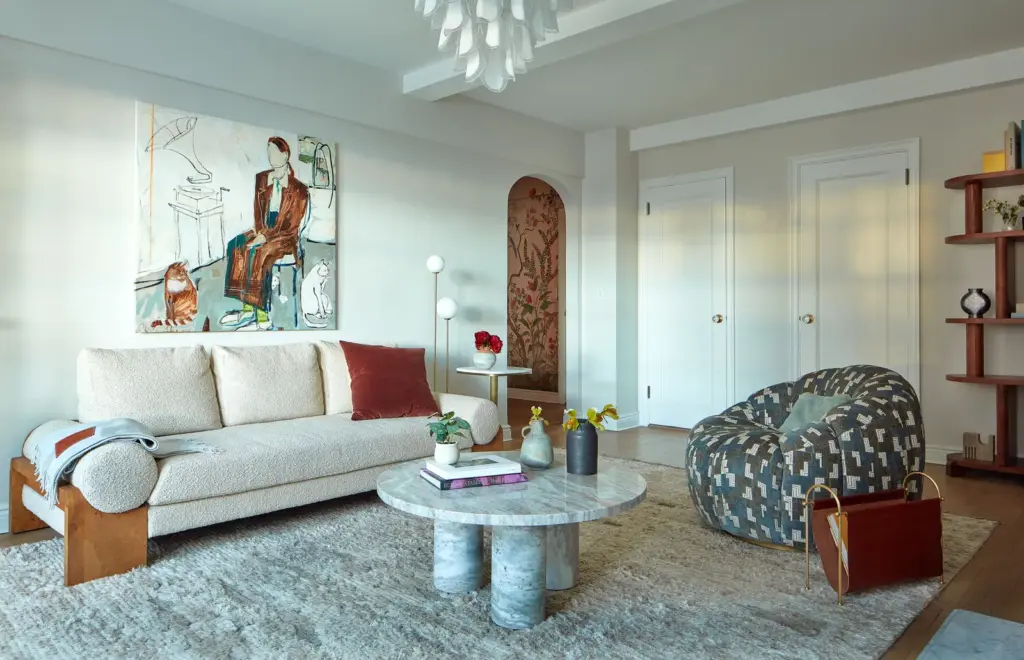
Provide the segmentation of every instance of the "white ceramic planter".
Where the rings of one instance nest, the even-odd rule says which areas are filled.
[[[473,362],[475,367],[481,369],[489,369],[493,367],[496,362],[496,354],[490,351],[477,351],[473,357]]]
[[[460,454],[460,450],[457,444],[435,444],[434,460],[438,463],[444,465],[452,465],[459,461]]]

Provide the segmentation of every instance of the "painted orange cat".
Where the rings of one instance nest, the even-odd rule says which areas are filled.
[[[151,322],[154,328],[164,326],[174,327],[191,324],[195,319],[198,313],[198,293],[195,285],[190,278],[186,262],[177,262],[170,265],[165,273],[164,284],[164,297],[166,309],[166,319]]]

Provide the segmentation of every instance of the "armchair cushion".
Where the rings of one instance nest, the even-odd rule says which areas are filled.
[[[809,393],[803,393],[798,398],[792,409],[779,429],[785,433],[822,420],[836,406],[853,400],[848,395],[825,396]]]

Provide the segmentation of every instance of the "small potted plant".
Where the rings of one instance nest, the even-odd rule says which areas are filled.
[[[541,417],[542,407],[531,407],[532,417],[529,426],[522,429],[523,442],[520,452],[520,462],[524,465],[536,469],[547,469],[553,462],[553,451],[550,437],[546,433],[544,429],[548,422]]]
[[[562,426],[566,431],[566,464],[568,473],[580,475],[593,475],[597,473],[597,456],[598,430],[605,430],[604,419],[619,420],[617,410],[613,404],[608,404],[599,411],[591,407],[587,412],[587,420],[578,420],[576,410],[570,409],[566,411],[567,419]]]
[[[503,347],[503,342],[499,337],[482,330],[475,333],[475,342],[476,352],[473,358],[474,366],[480,369],[489,369],[493,367],[496,361],[496,354],[500,353]]]
[[[429,418],[437,420],[428,422],[429,431],[435,442],[434,461],[444,465],[452,465],[458,462],[460,453],[457,443],[459,437],[466,437],[464,431],[469,430],[471,425],[463,419],[456,416],[454,412],[449,412],[442,414],[436,413]]]
[[[989,200],[984,206],[984,210],[988,211],[992,210],[1003,220],[1004,230],[1011,231],[1017,229],[1018,220],[1020,219],[1022,207],[1024,207],[1024,195],[1021,195],[1018,199],[1016,204],[1001,200]]]

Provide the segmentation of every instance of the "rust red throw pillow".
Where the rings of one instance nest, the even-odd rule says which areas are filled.
[[[352,420],[362,420],[428,416],[440,411],[427,382],[425,364],[425,349],[411,348],[395,348],[340,341],[350,373],[353,407]]]

